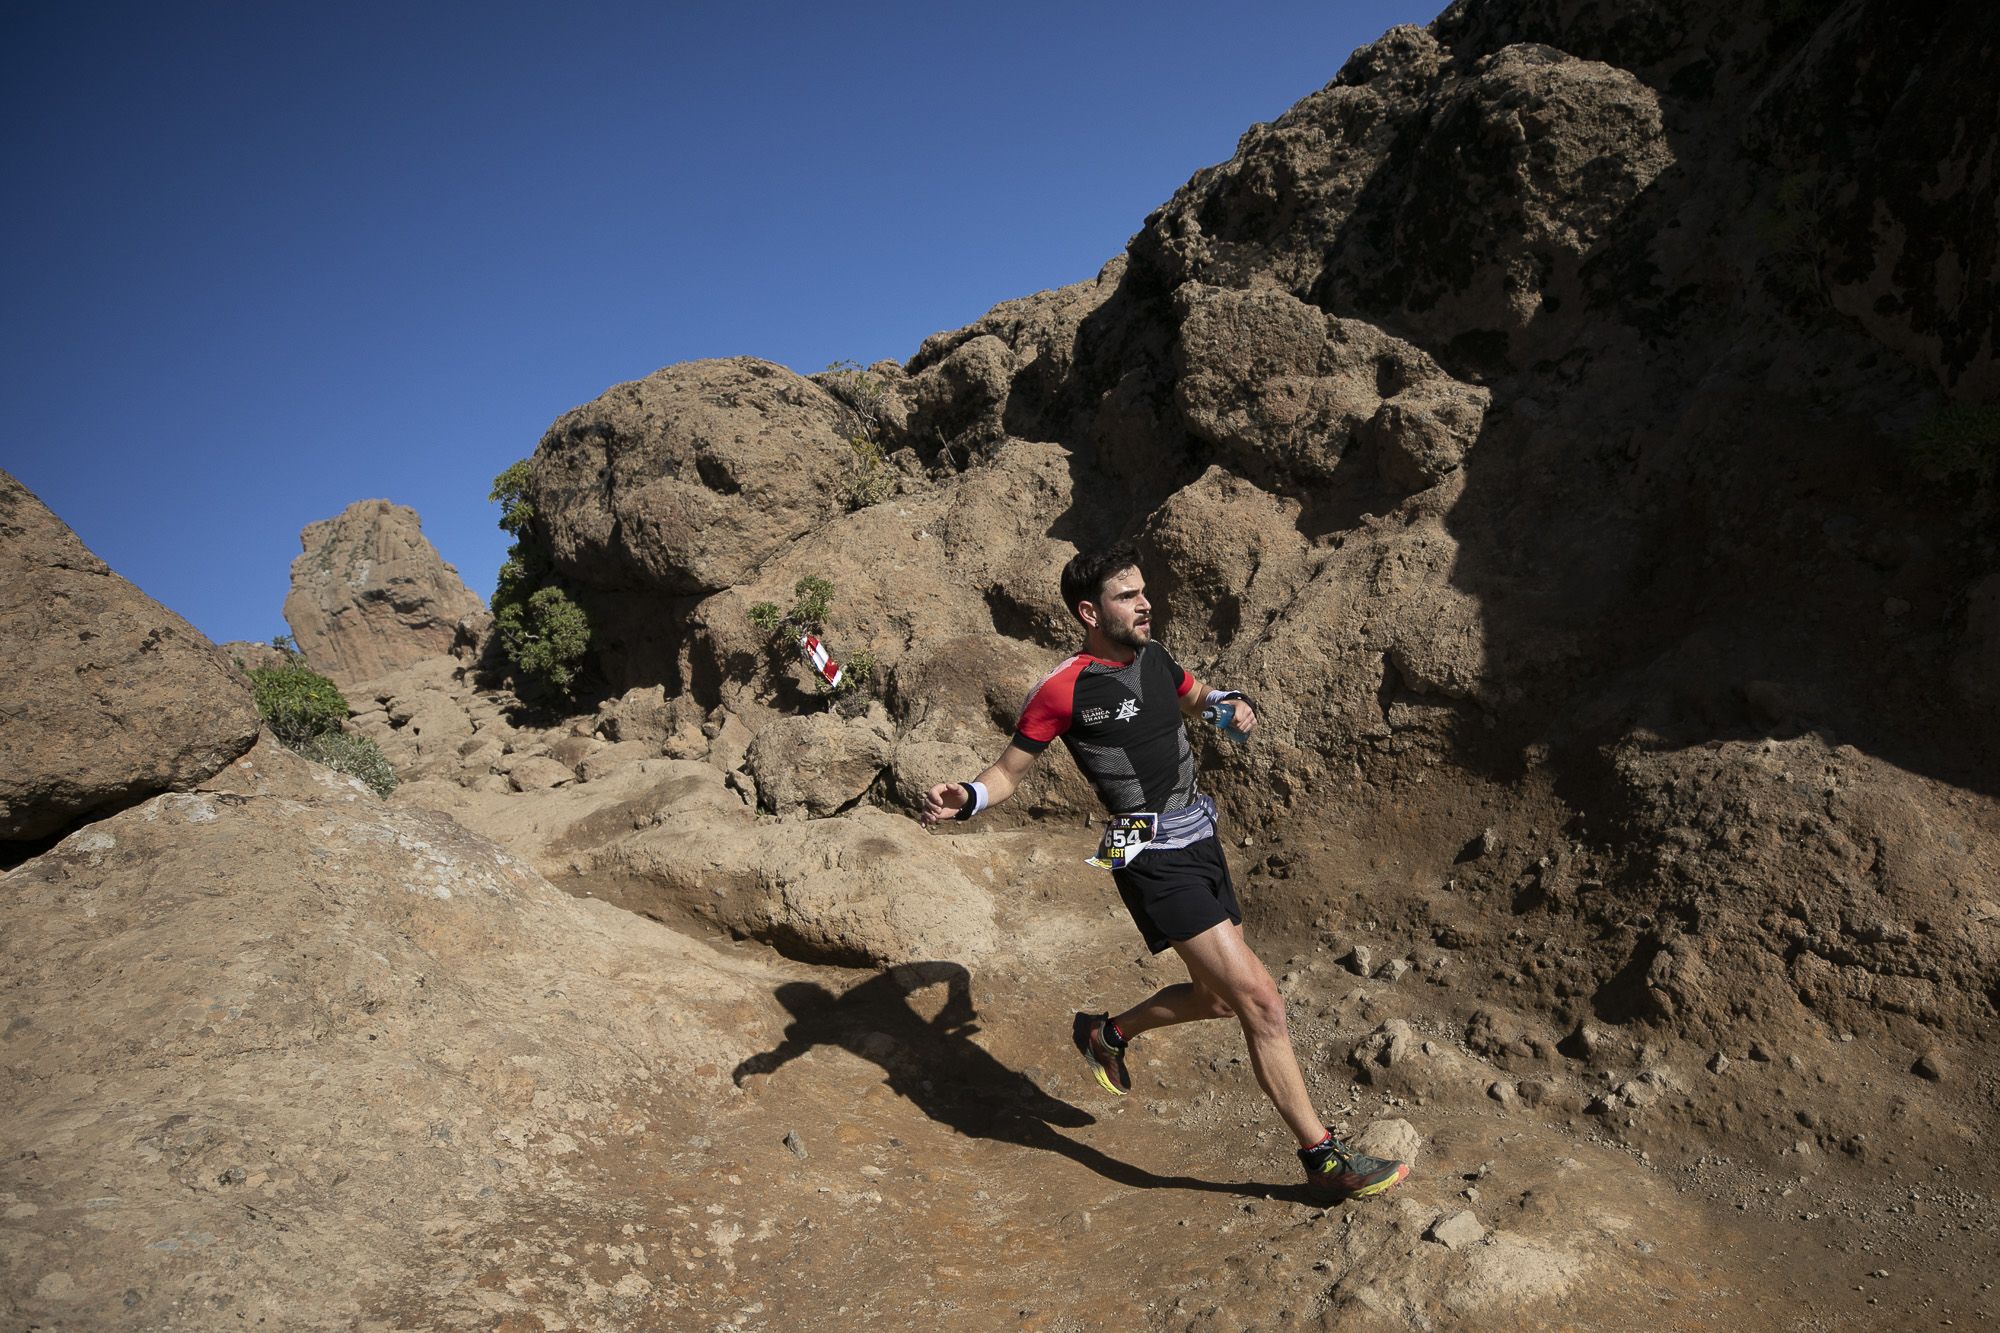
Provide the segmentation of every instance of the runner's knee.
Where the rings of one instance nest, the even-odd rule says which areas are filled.
[[[1286,1005],[1275,984],[1266,979],[1235,997],[1236,1012],[1246,1029],[1251,1032],[1277,1035],[1287,1032]]]

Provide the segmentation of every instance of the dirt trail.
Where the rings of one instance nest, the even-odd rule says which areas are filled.
[[[1477,1083],[1412,1094],[1351,1084],[1348,1051],[1387,1017],[1439,1034],[1460,1023],[1449,988],[1390,988],[1348,974],[1323,937],[1279,939],[1248,897],[1252,941],[1284,977],[1299,1048],[1322,1111],[1348,1134],[1383,1116],[1408,1119],[1425,1141],[1412,1178],[1387,1198],[1324,1210],[1305,1201],[1284,1129],[1254,1086],[1237,1027],[1222,1021],[1153,1034],[1134,1045],[1135,1095],[1115,1101],[1092,1082],[1066,1042],[1072,1008],[1118,1005],[1180,975],[1173,961],[1147,960],[1101,879],[1061,857],[1012,898],[1003,923],[1014,948],[973,972],[947,960],[867,973],[771,959],[772,1004],[745,1028],[741,1064],[692,1071],[714,1096],[666,1095],[638,1110],[643,1132],[590,1145],[570,1172],[589,1204],[562,1216],[518,1215],[503,1228],[448,1238],[457,1264],[379,1310],[390,1326],[715,1329],[1009,1327],[1036,1329],[1447,1328],[1465,1321],[1545,1329],[1849,1329],[1992,1326],[1995,1222],[1988,1162],[1974,1154],[1952,1178],[1912,1180],[1829,1154],[1797,1159],[1797,1170],[1719,1161],[1720,1151],[1643,1152],[1610,1141],[1597,1117],[1492,1100]],[[999,865],[1038,842],[1083,855],[1087,834],[1044,830],[991,836]],[[1434,1222],[1464,1210],[1476,1214],[1484,1236],[1456,1250],[1427,1235]],[[1436,1057],[1495,1072],[1442,1035]],[[760,944],[716,939],[712,947],[740,956],[765,953]]]

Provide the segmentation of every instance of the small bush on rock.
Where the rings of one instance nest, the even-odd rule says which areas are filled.
[[[865,436],[856,435],[849,442],[857,459],[843,481],[844,495],[849,508],[854,511],[879,503],[895,493],[896,475],[888,462],[879,443]]]
[[[281,742],[295,749],[313,737],[339,728],[349,714],[346,700],[332,681],[312,670],[300,659],[294,658],[281,666],[258,668],[248,672],[256,704],[268,725]]]
[[[306,758],[360,779],[379,796],[387,796],[398,783],[393,771],[373,739],[344,732],[341,728],[348,714],[348,704],[333,681],[311,669],[302,658],[293,655],[284,665],[248,671],[256,703],[265,721],[283,745]]]
[[[296,750],[304,757],[359,779],[380,797],[386,797],[396,788],[397,779],[385,756],[371,738],[339,731],[328,731],[312,737]]]

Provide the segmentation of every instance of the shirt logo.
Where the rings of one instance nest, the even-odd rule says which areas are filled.
[[[1082,721],[1087,725],[1096,725],[1109,720],[1110,714],[1108,710],[1097,707],[1086,707],[1080,714]]]
[[[1138,700],[1129,698],[1119,705],[1115,715],[1115,720],[1122,722],[1129,721],[1136,716],[1139,710]]]

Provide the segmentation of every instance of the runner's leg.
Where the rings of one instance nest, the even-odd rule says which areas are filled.
[[[1284,1002],[1271,975],[1244,940],[1240,927],[1226,920],[1188,940],[1173,942],[1197,987],[1207,990],[1234,1010],[1245,1033],[1253,1068],[1260,1086],[1303,1147],[1317,1145],[1327,1133],[1308,1096],[1290,1038]]]
[[[1215,993],[1192,981],[1168,986],[1114,1018],[1117,1027],[1128,1041],[1140,1033],[1162,1027],[1188,1022],[1233,1017],[1235,1011]]]

